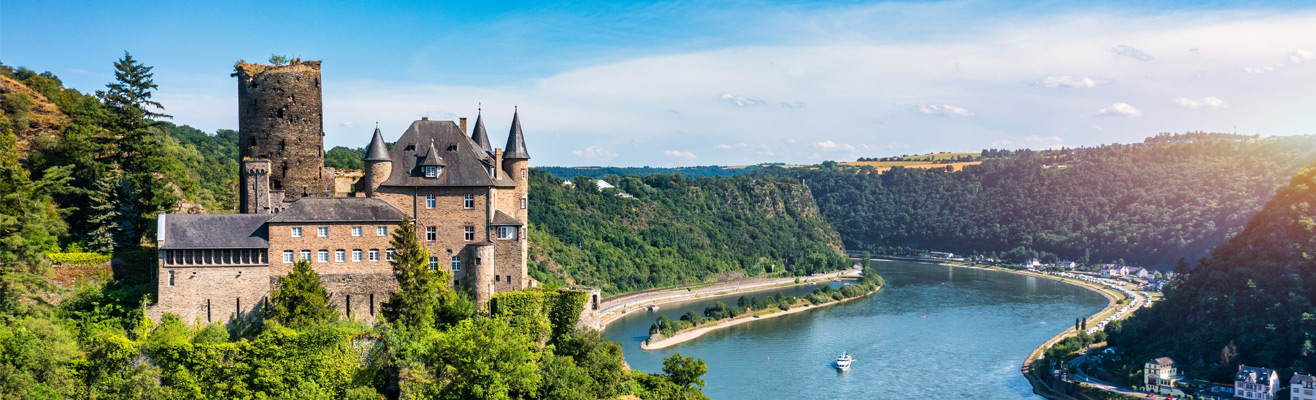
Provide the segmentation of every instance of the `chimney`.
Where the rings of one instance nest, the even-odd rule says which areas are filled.
[[[427,121],[430,119],[426,116],[424,116],[420,119],[423,121]]]
[[[460,119],[459,117],[459,122],[460,128],[464,136],[465,135],[467,134],[467,118],[463,117],[461,117]]]

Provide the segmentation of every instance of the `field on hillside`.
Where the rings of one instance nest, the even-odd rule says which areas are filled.
[[[920,169],[941,168],[949,166],[958,171],[969,165],[981,164],[980,153],[938,153],[930,154],[900,157],[887,157],[885,161],[874,160],[870,161],[864,161],[844,162],[839,164],[846,166],[853,166],[857,167],[868,166],[874,167],[878,173],[888,170],[893,167],[916,168]],[[949,163],[936,163],[936,161],[961,159],[967,157],[975,160]]]

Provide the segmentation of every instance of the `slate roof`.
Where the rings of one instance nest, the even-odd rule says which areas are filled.
[[[494,152],[485,127],[482,121],[482,115],[477,115],[477,120],[475,124],[471,138],[474,143],[487,154],[491,156]]]
[[[386,145],[381,132],[378,126],[375,130],[371,141],[367,148],[367,153],[363,161],[390,161]]]
[[[502,180],[496,181],[490,176],[488,169],[493,163],[491,158],[484,154],[473,140],[465,135],[455,123],[448,121],[419,120],[412,123],[389,151],[389,157],[393,163],[392,172],[382,185],[391,186],[501,186],[511,181]],[[437,178],[425,178],[422,171],[418,168],[429,152],[431,143],[443,161],[444,168]]]
[[[441,156],[432,141],[425,155],[419,165],[422,166],[443,166],[445,165]]]
[[[1236,375],[1236,382],[1242,382],[1256,384],[1262,384],[1269,385],[1270,383],[1269,376],[1276,373],[1274,370],[1256,367],[1240,366],[1240,368]]]
[[[269,248],[266,221],[274,215],[268,214],[166,214],[161,217],[164,221],[163,241],[160,246],[161,249],[236,249]]]
[[[406,217],[403,213],[383,200],[372,198],[355,197],[315,198],[305,197],[295,202],[278,214],[268,220],[272,223],[316,222],[398,222]]]
[[[1173,366],[1174,362],[1171,358],[1165,357],[1155,358],[1151,363],[1153,363],[1162,366]]]
[[[504,148],[503,159],[530,159],[524,141],[521,125],[519,121],[519,112],[514,112],[513,122],[509,132],[507,144]]]
[[[510,225],[515,226],[521,226],[525,224],[518,220],[514,217],[500,210],[495,210],[494,217],[491,225],[501,225],[506,226]]]
[[[1299,385],[1312,383],[1316,383],[1316,377],[1310,375],[1298,374],[1296,372],[1289,382],[1293,385]]]

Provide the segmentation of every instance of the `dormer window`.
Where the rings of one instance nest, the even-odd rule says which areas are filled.
[[[458,149],[456,145],[450,145],[447,147],[447,151],[457,151],[457,149]]]
[[[435,166],[424,166],[423,169],[424,177],[429,178],[438,178],[439,167]]]
[[[415,145],[410,143],[408,143],[404,149],[404,151],[415,151]]]

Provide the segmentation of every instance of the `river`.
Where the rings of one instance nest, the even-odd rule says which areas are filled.
[[[1000,272],[919,263],[874,261],[871,268],[886,279],[886,287],[873,296],[829,307],[726,328],[669,348],[647,352],[639,348],[656,314],[636,314],[624,317],[605,328],[606,337],[622,343],[626,361],[632,368],[660,374],[663,358],[674,353],[701,358],[708,364],[705,393],[718,400],[750,399],[755,400],[810,398],[859,399],[917,398],[1036,399],[1018,367],[1032,349],[1073,324],[1075,318],[1094,314],[1107,304],[1103,296],[1078,287],[1049,280]],[[733,305],[739,295],[665,305],[660,312],[673,320],[691,309],[701,310],[719,300]],[[856,359],[849,372],[838,372],[829,364],[844,350]],[[811,286],[751,294],[768,295],[781,291],[791,296],[809,293]]]

